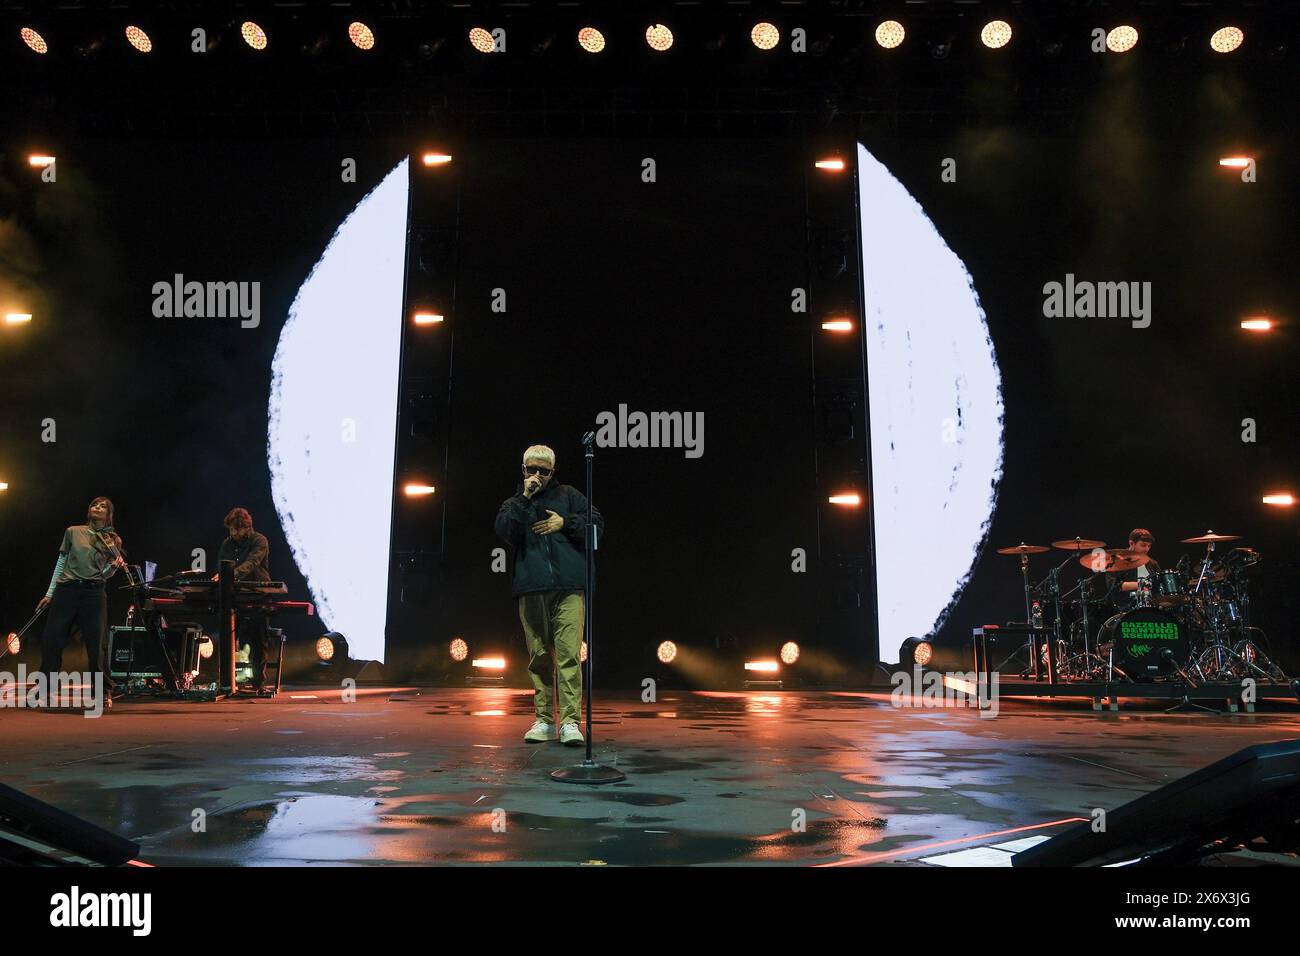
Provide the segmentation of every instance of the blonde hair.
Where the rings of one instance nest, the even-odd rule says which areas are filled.
[[[530,458],[545,462],[550,468],[554,469],[555,465],[555,453],[550,447],[538,444],[539,445],[533,445],[526,449],[523,455],[523,462],[527,462]]]

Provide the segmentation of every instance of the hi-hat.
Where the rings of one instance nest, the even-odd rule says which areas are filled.
[[[1080,556],[1078,560],[1080,565],[1086,569],[1096,572],[1121,572],[1135,569],[1145,565],[1151,561],[1149,554],[1133,550],[1114,549],[1099,553]]]
[[[1013,547],[1008,547],[997,549],[997,554],[1010,555],[1018,555],[1044,553],[1050,550],[1047,546],[1029,545],[1022,542],[1021,544]]]
[[[1091,551],[1100,548],[1104,548],[1106,542],[1098,540],[1076,538],[1076,539],[1057,541],[1053,542],[1052,546],[1058,549],[1070,551],[1079,551],[1086,550]]]
[[[1237,535],[1225,535],[1217,534],[1210,530],[1203,535],[1186,539],[1182,539],[1181,543],[1188,544],[1211,543],[1226,541],[1239,540],[1243,536]]]

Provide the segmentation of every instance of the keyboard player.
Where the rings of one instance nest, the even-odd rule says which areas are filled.
[[[247,509],[235,506],[223,520],[229,535],[219,548],[218,563],[229,560],[234,563],[234,576],[236,581],[271,581],[268,567],[269,547],[267,538],[254,529],[251,515]],[[265,689],[266,659],[271,641],[267,614],[262,611],[249,611],[239,615],[237,638],[239,644],[248,643],[255,688],[260,693]]]

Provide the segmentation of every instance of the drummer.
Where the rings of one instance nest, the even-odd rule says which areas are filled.
[[[1159,575],[1161,569],[1158,563],[1153,559],[1141,566],[1127,571],[1107,573],[1110,581],[1109,594],[1114,602],[1122,608],[1131,604],[1135,594],[1142,585],[1142,581]],[[1150,549],[1154,543],[1154,535],[1146,528],[1135,528],[1129,533],[1128,546],[1129,551],[1149,556]]]

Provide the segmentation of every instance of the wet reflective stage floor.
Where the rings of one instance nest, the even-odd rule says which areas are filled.
[[[913,864],[929,855],[1052,833],[1065,821],[1109,809],[1250,744],[1300,737],[1300,708],[1280,703],[1253,715],[1165,714],[1155,707],[1098,713],[1077,702],[1002,701],[998,717],[984,720],[971,708],[896,709],[886,693],[664,693],[656,703],[608,695],[596,708],[596,759],[626,772],[627,782],[599,787],[554,783],[549,771],[581,761],[583,750],[522,742],[532,718],[531,694],[517,689],[362,689],[354,702],[344,702],[337,690],[298,690],[271,700],[194,703],[121,701],[103,718],[8,709],[0,711],[0,781],[141,843],[142,859],[159,865],[520,864]]]

